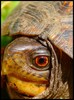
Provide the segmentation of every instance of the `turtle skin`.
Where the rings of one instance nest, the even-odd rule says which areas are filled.
[[[72,41],[73,40],[72,33],[72,17],[73,13],[72,12],[72,8],[73,2],[67,1],[57,1],[53,2],[53,1],[44,2],[40,1],[41,2],[36,1],[28,2],[25,1],[20,3],[20,4],[12,13],[3,24],[1,28],[1,32],[2,36],[8,36],[13,38],[12,42],[9,43],[5,48],[2,60],[2,72],[1,74],[2,80],[4,76],[5,82],[4,80],[6,91],[11,99],[61,99],[72,99],[73,97],[73,78],[72,80],[73,75],[72,70],[73,70],[72,61],[73,55],[72,51],[73,46]]]

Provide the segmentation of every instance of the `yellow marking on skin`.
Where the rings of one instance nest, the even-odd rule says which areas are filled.
[[[64,10],[67,12],[70,12],[73,6],[73,1],[68,2],[70,1],[64,1],[61,7],[62,8],[66,6],[67,3],[68,7]]]
[[[37,83],[29,82],[22,81],[14,77],[9,76],[11,77],[9,77],[8,75],[9,85],[10,83],[9,87],[10,86],[15,90],[22,94],[30,95],[31,96],[35,96],[43,92],[46,88],[46,86],[44,85],[39,86]],[[15,85],[14,86],[14,84],[15,84]]]
[[[13,58],[18,65],[21,66],[25,66],[26,63],[25,58],[24,56],[23,58],[21,54],[15,54],[14,53]]]
[[[44,82],[48,83],[47,82],[47,81],[44,77],[40,77],[40,78],[36,76],[34,76],[31,74],[25,74],[26,78],[29,80],[36,81],[37,82],[41,82],[39,81]]]
[[[17,62],[15,65],[14,59],[13,61],[12,57],[9,57],[7,60],[3,61],[2,67],[2,71],[3,75],[7,75],[12,74],[12,76],[18,77],[19,79],[23,80],[27,79],[25,80],[34,82],[43,83],[47,83],[47,80],[43,77],[38,77],[38,75],[36,76],[37,75],[33,75],[32,71],[31,73],[26,71],[25,68],[26,67],[21,65],[22,66],[21,69],[19,65],[21,64],[17,64]],[[23,69],[23,67],[24,67],[24,68]]]
[[[14,72],[15,68],[15,64],[11,57],[10,57],[5,60],[3,60],[2,64],[2,68],[3,74],[7,74],[6,75],[10,73]]]
[[[69,1],[64,1],[63,3],[64,7],[67,3],[69,7],[72,7],[73,6],[73,2],[72,1],[68,2]]]

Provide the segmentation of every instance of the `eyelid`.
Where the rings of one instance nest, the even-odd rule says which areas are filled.
[[[32,57],[33,59],[39,56],[45,56],[49,57],[49,55],[47,54],[34,54],[36,55],[32,55]]]
[[[38,56],[49,56],[50,58],[50,52],[46,50],[35,50],[37,51],[33,51],[31,54],[31,56],[33,59]]]

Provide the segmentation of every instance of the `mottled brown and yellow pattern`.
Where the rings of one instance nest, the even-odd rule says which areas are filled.
[[[59,99],[63,98],[64,99],[72,99],[73,97],[73,85],[72,72],[73,68],[72,64],[73,52],[73,35],[72,37],[73,31],[73,2],[71,1],[23,1],[20,4],[12,13],[6,20],[3,24],[1,28],[1,33],[3,37],[6,36],[12,37],[14,39],[6,46],[2,59],[2,66],[1,77],[5,77],[5,82],[7,90],[8,93],[11,99]]]

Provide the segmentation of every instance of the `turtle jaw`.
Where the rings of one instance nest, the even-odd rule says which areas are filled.
[[[23,98],[21,99],[27,98],[31,98],[36,96],[40,94],[44,91],[46,90],[47,86],[46,84],[42,84],[35,82],[29,82],[23,81],[14,77],[11,77],[11,75],[8,81],[10,82],[7,83],[7,87],[9,95],[11,99],[18,99]]]
[[[37,95],[34,96],[34,95],[30,95],[25,93],[23,94],[18,92],[19,92],[14,89],[12,87],[9,87],[9,85],[7,84],[7,91],[8,91],[8,93],[11,99],[30,99],[34,97],[37,96]],[[45,89],[40,94],[43,92],[48,88],[46,86]],[[39,94],[38,95],[39,95]]]
[[[13,99],[31,99],[35,97],[36,96],[25,95],[27,94],[22,94],[17,92],[13,89],[9,87],[7,87],[8,89],[7,88],[10,98]],[[43,90],[43,92],[44,92],[44,91]],[[37,96],[38,96],[38,95],[37,94]]]
[[[15,91],[14,89],[8,86],[8,83],[7,85],[7,90],[11,99],[25,99],[25,98],[29,99],[31,97],[29,96],[24,94],[24,95]]]

